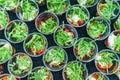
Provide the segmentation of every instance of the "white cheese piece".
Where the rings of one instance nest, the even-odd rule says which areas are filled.
[[[111,34],[108,38],[109,47],[113,49],[115,38],[116,36],[113,34]]]
[[[77,16],[79,15],[74,15],[72,18],[72,19],[75,23],[79,22],[77,21],[81,19]]]

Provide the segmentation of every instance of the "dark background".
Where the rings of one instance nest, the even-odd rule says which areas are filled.
[[[89,37],[86,31],[86,24],[85,26],[77,28],[76,29],[78,33],[78,36],[79,38],[84,37]],[[90,74],[94,72],[98,72],[98,71],[95,66],[94,61],[94,60],[88,63],[84,63],[87,65],[88,73]],[[38,66],[42,66],[44,65],[42,60],[42,56],[36,58],[32,57],[33,63],[33,68]],[[71,61],[76,60],[76,59],[73,53],[73,47],[65,49],[68,55],[68,62]],[[36,32],[38,32],[35,26],[35,22],[33,21],[29,22],[26,22],[29,28],[29,33]],[[23,49],[23,42],[22,42],[18,44],[15,44],[11,43],[14,48],[15,48],[17,53],[20,52],[26,52]],[[62,74],[62,70],[57,72],[53,72],[52,71],[53,75],[54,80],[63,80]],[[49,44],[48,43],[48,47],[52,46],[56,46],[56,45],[53,39],[53,34],[49,35],[46,36]],[[103,41],[96,41],[96,42],[98,46],[98,51],[103,50],[101,49],[106,49],[104,42],[106,40],[101,40]],[[95,16],[96,10],[96,4],[94,7],[88,8],[88,9],[90,13],[90,17],[91,17]],[[11,12],[12,11],[7,11],[9,14],[11,20],[13,20],[18,19],[15,13]],[[64,15],[58,17],[60,22],[59,26],[61,23],[62,25],[62,21],[64,21],[67,25],[66,17],[65,19],[65,14],[62,14]],[[39,14],[46,10],[47,10],[46,4],[45,6],[39,6]],[[109,76],[110,80],[120,80],[114,75],[109,75],[108,78]],[[5,39],[4,33],[3,29],[1,32],[0,30],[0,39]],[[4,65],[3,63],[4,67],[4,73],[8,73],[7,65],[7,61]],[[71,5],[78,4],[77,1],[78,0],[70,0]],[[113,24],[116,19],[112,21],[111,22],[111,31],[115,30],[113,28]],[[21,80],[27,80],[27,77],[26,77]],[[120,57],[120,54],[118,54],[119,55]],[[120,2],[119,3],[120,5]]]

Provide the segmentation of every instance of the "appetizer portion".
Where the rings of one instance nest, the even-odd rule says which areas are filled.
[[[22,78],[26,76],[30,73],[31,70],[33,65],[32,61],[30,57],[24,53],[17,53],[9,60],[8,65],[8,69],[10,73],[11,74],[18,78]]]
[[[119,59],[118,55],[114,53],[114,52],[110,50],[105,49],[101,51],[100,51],[96,57],[95,60],[95,64],[97,69],[101,72],[105,74],[110,75],[114,73],[118,70],[119,66]]]
[[[73,26],[77,27],[81,27],[85,25],[88,21],[90,17],[90,16],[88,11],[85,7],[77,5],[73,5],[67,12],[66,14],[66,18],[69,24],[71,24]]]
[[[20,43],[21,42],[27,37],[28,33],[28,27],[26,23],[22,21],[18,20],[14,20],[10,22],[9,22],[5,30],[5,36],[7,39],[8,40],[13,43]]]
[[[71,61],[73,62],[69,62],[66,66],[63,71],[63,76],[64,80],[86,80],[87,74],[88,74],[87,71],[85,64],[84,66],[81,62],[75,61]]]
[[[11,11],[15,9],[17,7],[18,7],[19,0],[0,0],[0,7],[6,10],[10,10]]]
[[[58,45],[65,48],[66,47],[67,48],[72,47],[74,43],[77,39],[78,35],[76,29],[71,26],[67,24],[62,24],[64,25],[60,25],[60,27],[55,31],[54,36],[53,36],[56,43]]]
[[[26,21],[30,21],[34,20],[37,16],[39,12],[39,8],[37,4],[34,0],[22,0],[19,5],[17,9],[16,14],[17,15],[19,19]]]
[[[40,14],[37,18],[35,22],[37,30],[42,33],[48,35],[48,34],[52,34],[58,27],[59,26],[59,22],[58,18],[54,13],[48,12],[44,12]]]
[[[0,30],[1,30],[5,29],[10,20],[8,13],[4,10],[0,9]]]
[[[74,54],[78,60],[85,62],[89,62],[89,61],[93,60],[98,51],[98,48],[95,42],[96,41],[91,40],[90,38],[84,37],[82,38],[80,38],[75,44],[73,50],[74,50]]]
[[[120,15],[116,21],[115,21],[114,25],[113,25],[115,30],[120,30]]]
[[[118,16],[120,8],[119,9],[119,5],[117,1],[115,0],[100,0],[97,6],[97,10],[100,16],[101,16],[105,19],[109,21],[112,19],[116,18]]]
[[[66,53],[65,50],[57,46],[53,46],[49,48],[45,53],[43,57],[43,61],[46,67],[50,69],[52,71],[60,71],[62,68],[63,70],[63,68],[67,63],[68,58]]]
[[[106,38],[106,36],[107,38],[110,33],[111,27],[110,29],[110,24],[105,20],[99,17],[93,17],[88,23],[86,29],[87,27],[87,32],[90,37],[96,40],[102,40]]]
[[[47,0],[47,7],[49,12],[52,12],[58,15],[61,15],[66,12],[69,7],[70,7],[70,3],[69,0]]]
[[[52,74],[48,69],[43,66],[39,66],[39,67],[34,68],[30,74],[29,73],[28,80],[53,80],[53,78]]]
[[[109,80],[109,78],[101,73],[99,72],[95,72],[91,74],[90,74],[87,79],[88,80]]]
[[[98,0],[83,0],[85,1],[81,0],[77,0],[77,2],[81,5],[88,7],[92,7],[97,4]]]
[[[118,30],[113,31],[109,36],[108,39],[106,39],[105,43],[106,47],[110,48],[111,49],[116,52],[120,53],[120,31]]]
[[[11,44],[7,41],[2,39],[0,39],[0,64],[2,64],[8,61],[12,56],[12,48]]]
[[[37,57],[42,55],[47,48],[48,44],[47,39],[45,38],[46,37],[41,34],[36,32],[36,33],[29,34],[29,35],[24,42],[23,46],[25,51],[26,51],[27,54],[33,57]]]

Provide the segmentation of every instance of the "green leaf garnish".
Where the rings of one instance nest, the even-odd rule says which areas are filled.
[[[23,41],[26,37],[28,33],[28,29],[27,25],[23,22],[19,21],[14,21],[9,24],[12,24],[13,28],[12,27],[11,31],[6,29],[6,35],[9,41],[10,40],[14,42],[19,42]],[[6,27],[9,28],[9,27],[10,26]]]
[[[116,28],[120,30],[120,18],[119,16],[116,22],[115,21]]]
[[[76,62],[70,62],[72,63],[68,63],[64,70],[64,76],[66,73],[67,76],[66,77],[70,80],[85,80],[85,77],[86,67],[81,64],[82,63]]]
[[[120,52],[120,34],[117,34],[115,37],[114,50],[118,52]]]
[[[40,69],[32,71],[30,75],[30,80],[52,80],[52,77],[50,72],[44,67],[40,67]],[[36,67],[36,69],[37,69],[37,68]]]

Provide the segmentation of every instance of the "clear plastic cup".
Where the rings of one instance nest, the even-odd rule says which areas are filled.
[[[98,3],[98,0],[94,0],[94,2],[91,3],[90,1],[92,0],[84,0],[83,2],[82,0],[77,0],[78,3],[79,3],[79,5],[82,5],[88,8],[90,8],[94,6]],[[88,2],[87,1],[88,1]],[[88,3],[88,4],[87,4]],[[90,4],[89,4],[90,3]]]
[[[1,8],[3,8],[5,10],[9,11],[13,11],[13,13],[18,6],[20,0],[1,0],[0,3]]]
[[[114,13],[112,13],[113,14],[113,16],[109,17],[111,14],[110,12],[104,12],[104,13],[101,13],[100,10],[107,7],[107,5],[105,5],[106,1],[109,1],[109,0],[101,0],[98,2],[98,4],[97,4],[97,11],[99,15],[110,22],[110,20],[114,20],[119,15],[119,12],[120,12],[119,3],[116,0],[110,1],[114,3],[108,7],[107,9],[109,9],[109,7],[112,9],[111,7],[112,7],[113,4],[116,4],[116,6],[113,6],[116,7],[117,5],[118,9],[114,9]],[[106,10],[103,10],[103,11],[106,11]],[[107,19],[106,16],[107,16]],[[100,6],[100,5],[102,5]],[[107,14],[107,13],[109,13]],[[109,18],[108,17],[109,17]]]
[[[2,9],[0,9],[0,30],[4,30],[6,27],[10,20],[9,16],[7,12],[8,11],[6,11]]]
[[[35,67],[28,76],[27,79],[28,80],[34,80],[38,79],[42,80],[43,79],[48,80],[53,80],[53,76],[51,72],[46,68],[43,66],[37,66],[39,67]],[[43,77],[40,77],[41,75]],[[40,76],[38,76],[39,74]],[[37,74],[38,74],[38,75],[37,76]],[[41,78],[42,78],[42,79],[41,79]]]
[[[38,57],[42,55],[44,53],[48,46],[48,42],[45,36],[40,33],[36,32],[29,34],[25,40],[24,39],[23,46],[24,50],[29,56],[34,57]]]
[[[63,76],[63,80],[72,80],[72,79],[77,80],[79,78],[80,80],[86,80],[87,76],[88,76],[88,70],[87,70],[87,67],[82,63],[77,61],[72,61],[70,62],[65,66],[65,68],[63,69],[62,76]],[[79,74],[77,74],[78,72]],[[70,77],[72,78],[70,79]],[[71,67],[73,67],[71,68]],[[67,71],[68,70],[68,71]],[[74,72],[74,73],[73,73]],[[80,74],[81,74],[81,75]],[[71,76],[72,76],[72,77]]]
[[[117,54],[112,51],[108,49],[103,49],[105,50],[101,50],[97,55],[95,58],[95,65],[98,70],[102,73],[106,75],[111,75],[115,73],[119,68],[119,58]]]
[[[57,16],[53,13],[49,12],[44,12],[42,13],[36,18],[35,23],[37,30],[42,33],[46,35],[48,35],[54,33],[54,31],[58,28],[59,24],[59,20]],[[48,29],[48,30],[47,31],[47,29]]]
[[[21,43],[27,36],[29,32],[28,27],[26,23],[20,20],[12,20],[14,21],[10,21],[5,29],[4,33],[7,40],[11,42],[12,43]]]
[[[68,57],[66,51],[62,48],[57,46],[53,46],[49,48],[48,48],[44,54],[43,57],[43,62],[44,64],[49,70],[54,71],[58,71],[62,70],[67,63],[68,59]]]
[[[68,11],[66,12],[66,19],[67,19],[67,21],[71,25],[75,27],[81,27],[86,25],[90,18],[90,14],[86,7],[83,6],[82,5],[79,5],[77,4],[77,5],[74,5],[69,8]],[[78,11],[80,11],[79,13]],[[85,17],[83,17],[84,15]],[[81,19],[82,17],[83,19]],[[76,12],[75,9],[76,9]],[[85,14],[83,15],[83,14]],[[73,13],[72,13],[73,12]],[[77,12],[78,12],[78,13]],[[81,14],[82,13],[82,14]]]
[[[78,34],[75,28],[68,24],[62,24],[64,25],[60,25],[60,27],[55,31],[53,36],[55,43],[59,46],[63,48],[69,48],[73,46],[76,41],[78,37]],[[62,44],[61,42],[62,40]],[[60,35],[60,33],[61,33],[61,34]],[[64,34],[65,34],[65,35],[64,36]],[[64,41],[64,39],[65,39],[65,40]],[[67,39],[67,40],[66,41],[66,39]]]
[[[90,19],[90,21],[88,22],[87,27],[86,27],[87,33],[92,39],[94,39],[94,40],[103,40],[106,39],[109,35],[111,30],[110,24],[108,23],[109,22],[102,18],[101,17],[94,17]],[[92,25],[92,28],[91,28],[91,25]],[[94,27],[96,27],[95,29]],[[102,25],[100,26],[100,25]],[[101,27],[102,26],[102,27]],[[90,31],[91,31],[91,32]]]
[[[91,62],[95,57],[98,52],[98,47],[95,41],[87,37],[83,37],[78,40],[76,42],[73,48],[74,54],[77,59],[83,62]],[[80,52],[79,54],[79,50],[80,49],[81,54]],[[79,48],[78,50],[78,46]],[[85,47],[85,45],[86,45],[86,46]],[[83,54],[84,54],[84,55],[83,56]]]
[[[119,53],[120,55],[120,47],[119,49],[120,43],[119,45],[120,39],[120,30],[114,30],[114,32],[113,30],[107,39],[106,39],[105,43],[106,47],[110,48],[112,50],[116,53]]]
[[[12,53],[13,53],[11,44],[7,41],[3,39],[0,39],[0,64],[2,64],[6,62],[12,57]]]
[[[22,0],[19,4],[19,5],[16,10],[16,14],[18,18],[24,21],[33,21],[37,16],[39,12],[39,8],[37,3],[33,0]]]
[[[87,77],[87,79],[85,80],[99,80],[97,79],[104,80],[109,80],[109,78],[105,75],[99,72],[95,72],[91,74]]]
[[[66,4],[66,5],[63,5],[63,3],[62,3],[63,1],[60,0],[55,3],[54,1],[56,1],[56,0],[51,0],[51,1],[49,0],[49,1],[47,1],[47,7],[49,12],[52,12],[59,16],[65,13],[69,8],[70,7],[70,1],[69,0],[64,0],[65,3],[64,4]],[[54,4],[54,7],[55,9],[51,9],[51,6],[50,3]],[[65,9],[63,11],[60,11],[60,9],[59,8],[61,7],[61,8]],[[56,12],[56,10],[59,10],[60,12]],[[59,1],[61,1],[61,3],[58,4]],[[55,6],[56,3],[57,7]],[[58,5],[60,5],[58,6]],[[61,6],[62,6],[62,7]],[[56,7],[56,8],[55,7]],[[64,8],[63,7],[64,7]]]
[[[33,66],[33,64],[32,60],[29,56],[24,53],[19,52],[19,53],[14,54],[12,58],[8,61],[8,65],[7,65],[9,73],[12,75],[13,75],[17,78],[23,78],[27,76],[29,73],[30,75],[31,70]]]

